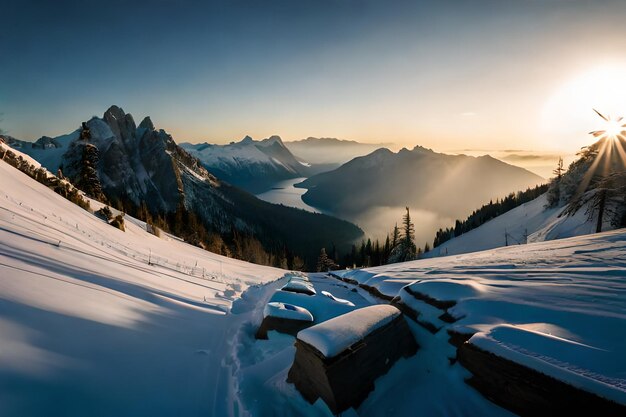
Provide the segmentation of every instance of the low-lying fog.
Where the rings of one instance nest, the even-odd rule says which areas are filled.
[[[379,239],[383,244],[387,234],[391,234],[396,223],[401,227],[403,217],[405,213],[405,207],[378,206],[370,208],[364,212],[355,214],[336,215],[332,213],[326,212],[327,214],[342,218],[358,225],[366,234],[365,238]],[[430,211],[425,210],[411,209],[411,217],[415,227],[417,245],[423,248],[426,242],[432,247],[432,245],[436,232],[439,228],[453,226],[455,219]],[[301,196],[307,189],[293,187],[305,178],[297,178],[279,182],[270,190],[256,196],[261,199],[276,204],[281,204],[302,209],[313,212],[325,212],[308,205],[302,201]]]

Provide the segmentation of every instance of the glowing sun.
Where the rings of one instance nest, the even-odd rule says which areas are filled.
[[[626,63],[594,68],[569,79],[556,88],[555,92],[549,97],[541,112],[541,130],[547,141],[559,148],[575,150],[590,143],[586,134],[590,129],[615,138],[620,135],[626,130],[622,125],[621,119],[612,119],[605,115],[617,115],[626,113]],[[601,120],[590,109],[594,108],[602,110]]]
[[[619,139],[624,139],[623,134],[626,129],[626,124],[622,124],[623,116],[616,119],[612,119],[611,116],[605,116],[596,110],[594,109],[595,113],[599,115],[605,122],[604,128],[603,129],[590,132],[594,137],[601,137],[610,139],[614,140]]]

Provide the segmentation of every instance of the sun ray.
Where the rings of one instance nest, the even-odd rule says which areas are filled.
[[[609,119],[603,115],[598,111],[595,109],[592,110],[600,116],[600,117],[606,121],[609,121]]]
[[[616,147],[617,153],[621,160],[621,170],[624,170],[626,167],[626,152],[624,149],[626,145],[626,138],[620,135],[618,144],[616,144]]]
[[[611,164],[612,166],[611,160],[613,153],[613,141],[607,141],[607,146],[605,146],[606,149],[602,155],[598,155],[602,160],[602,165],[600,173],[603,177],[610,173],[611,169]]]
[[[600,138],[593,146],[597,146],[597,150],[592,162],[577,189],[576,195],[579,195],[585,192],[595,177],[603,177],[609,175],[615,171],[624,171],[626,168],[626,133],[626,124],[619,124],[623,120],[623,116],[615,119],[609,116],[605,116],[595,109],[592,110],[606,122],[605,129],[592,131],[590,133],[593,137]]]
[[[602,158],[601,159],[601,155],[603,151],[606,146],[606,141],[603,141],[600,145],[600,147],[590,167],[585,174],[577,190],[576,194],[579,195],[586,191],[594,176]]]

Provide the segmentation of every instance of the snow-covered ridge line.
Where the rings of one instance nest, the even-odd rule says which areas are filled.
[[[206,143],[199,144],[181,143],[180,146],[192,155],[198,158],[207,169],[222,179],[253,192],[266,189],[270,185],[278,181],[305,176],[308,172],[308,164],[298,160],[284,145],[280,137],[276,136],[257,141],[247,135],[243,140],[225,145],[210,144]]]

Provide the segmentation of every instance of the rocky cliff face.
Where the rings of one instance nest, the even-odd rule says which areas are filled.
[[[91,140],[100,150],[100,158],[98,170],[105,191],[111,199],[128,198],[137,204],[144,200],[150,209],[156,211],[167,211],[175,209],[180,197],[180,192],[170,155],[164,152],[167,146],[168,136],[164,131],[160,134],[153,129],[137,128],[131,114],[126,114],[118,106],[113,106],[105,112],[103,119],[95,118],[86,123],[92,133]]]

